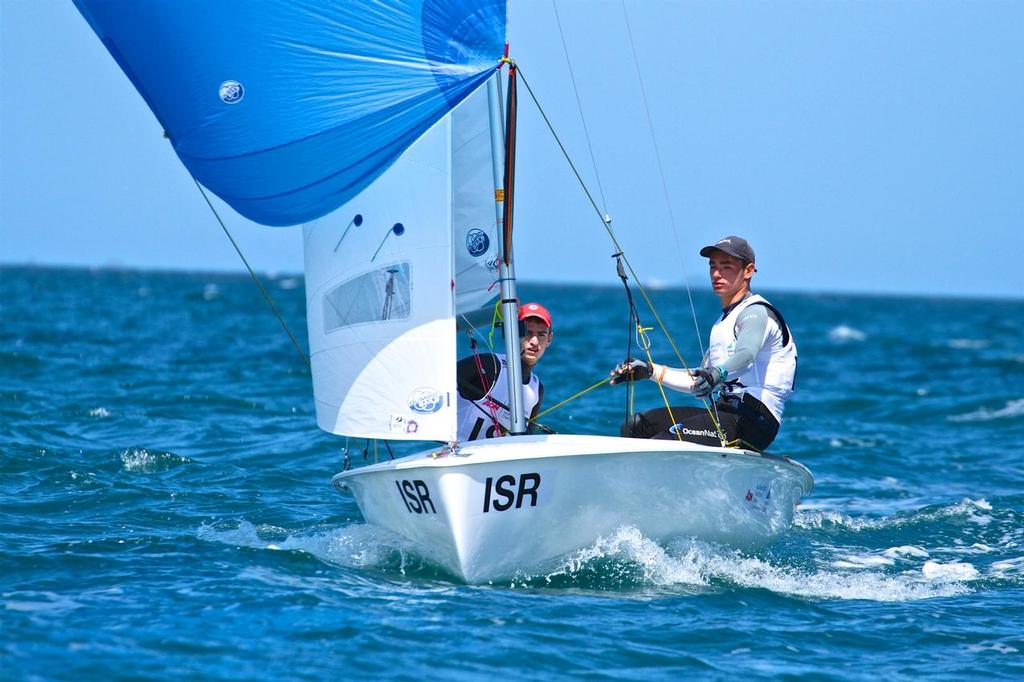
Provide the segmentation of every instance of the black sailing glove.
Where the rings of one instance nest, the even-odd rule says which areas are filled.
[[[693,395],[699,398],[706,398],[710,396],[716,386],[723,382],[725,375],[725,371],[720,367],[712,367],[707,369],[703,368],[691,371],[691,375],[695,378],[692,390]]]
[[[630,358],[615,367],[611,372],[612,378],[610,382],[613,385],[626,381],[634,381],[647,379],[652,376],[652,369],[645,361]]]

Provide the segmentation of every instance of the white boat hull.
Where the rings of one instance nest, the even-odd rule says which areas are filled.
[[[792,460],[735,449],[716,448],[665,440],[647,440],[592,436],[554,435],[505,438],[469,443],[451,454],[444,447],[338,474],[331,480],[338,489],[351,490],[367,522],[393,531],[416,543],[424,554],[470,584],[497,581],[554,567],[559,559],[624,526],[636,527],[647,537],[660,542],[684,536],[741,547],[758,546],[789,528],[796,503],[813,488],[811,472]]]

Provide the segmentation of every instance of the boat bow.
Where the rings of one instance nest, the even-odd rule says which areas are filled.
[[[449,452],[444,447],[341,473],[331,480],[337,488],[351,491],[368,522],[391,530],[414,542],[425,555],[469,583],[489,582],[554,569],[559,560],[626,525],[658,542],[687,536],[744,548],[766,543],[790,526],[795,505],[813,488],[813,477],[804,466],[787,458],[743,450],[702,446],[678,441],[641,440],[599,436],[541,435],[478,441]]]

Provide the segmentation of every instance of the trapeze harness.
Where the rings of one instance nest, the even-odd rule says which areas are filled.
[[[730,375],[720,389],[721,398],[726,401],[742,399],[746,394],[762,403],[771,413],[777,421],[781,422],[785,402],[792,394],[795,387],[797,364],[797,347],[781,314],[777,309],[761,296],[756,294],[749,296],[734,306],[711,328],[707,366],[720,366],[735,352],[736,338],[736,326],[742,312],[751,306],[758,305],[766,307],[769,312],[765,337],[751,365],[740,374],[735,376]]]
[[[490,387],[484,386],[485,396],[478,400],[470,400],[459,393],[457,401],[457,437],[459,441],[470,441],[485,438],[493,438],[505,435],[509,431],[510,419],[507,371],[507,359],[504,354],[493,353],[499,364],[498,373]],[[540,381],[536,373],[532,373],[529,383],[523,384],[524,410],[527,415],[531,414],[539,401],[540,389]],[[481,375],[481,381],[487,380]]]

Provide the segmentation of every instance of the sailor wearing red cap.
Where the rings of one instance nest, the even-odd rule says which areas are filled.
[[[457,366],[458,400],[458,440],[465,441],[503,436],[509,431],[510,420],[506,355],[497,353],[475,354],[471,357],[461,359]],[[539,413],[543,398],[543,384],[533,370],[551,343],[553,335],[551,315],[545,307],[537,303],[527,303],[519,307],[519,313],[522,354],[521,359],[525,413],[532,419]]]
[[[707,408],[687,406],[655,409],[633,415],[623,424],[622,435],[636,437],[675,438],[710,445],[721,445],[722,441],[761,451],[767,447],[777,435],[785,403],[794,390],[797,361],[796,345],[781,313],[764,298],[750,291],[751,278],[756,271],[753,250],[745,239],[730,235],[700,250],[700,255],[708,258],[711,283],[723,306],[722,314],[711,330],[709,348],[699,368],[691,371],[630,359],[614,368],[612,383],[650,378],[665,386],[708,399],[717,387],[720,396],[714,406],[715,419]]]

